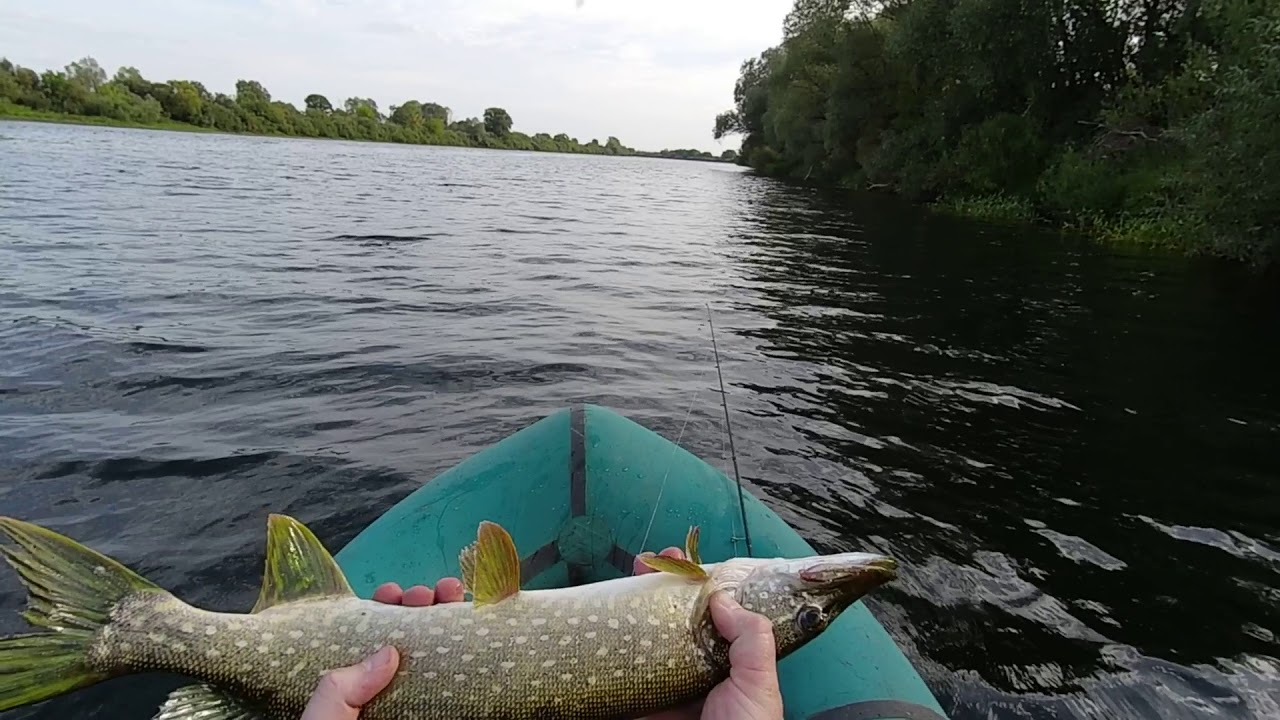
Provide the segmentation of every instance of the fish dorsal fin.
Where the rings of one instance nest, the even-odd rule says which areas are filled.
[[[700,531],[699,527],[695,525],[690,527],[685,540],[685,554],[687,559],[692,563],[700,566],[701,562],[698,546],[699,546]]]
[[[473,597],[473,603],[477,606],[493,604],[518,593],[520,584],[520,560],[512,538],[499,524],[484,520],[479,526],[476,541],[463,549],[460,555],[460,561],[464,587]]]
[[[307,527],[295,519],[282,515],[273,514],[269,517],[266,561],[263,585],[252,612],[258,612],[277,605],[300,600],[324,597],[355,596],[342,571],[327,550]]]
[[[638,558],[641,562],[652,569],[662,572],[678,575],[693,580],[705,580],[709,577],[705,570],[698,564],[685,559],[667,557],[663,556],[646,556]]]
[[[198,684],[180,688],[171,693],[153,720],[263,720],[263,716],[233,697],[208,685]]]

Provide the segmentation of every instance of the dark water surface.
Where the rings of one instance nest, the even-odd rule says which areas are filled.
[[[1238,272],[1112,252],[1049,234],[938,219],[880,198],[851,202],[709,164],[0,123],[0,511],[50,525],[115,556],[197,605],[247,610],[260,580],[266,512],[298,515],[335,549],[424,480],[547,413],[579,400],[607,404],[674,439],[689,407],[693,413],[681,444],[727,468],[704,303],[713,302],[743,472],[755,492],[823,549],[878,548],[902,559],[905,577],[871,604],[956,718],[1278,718],[1280,705],[1280,294]],[[10,717],[147,719],[175,679],[121,679]],[[0,633],[19,631],[22,594],[7,569],[0,578]]]

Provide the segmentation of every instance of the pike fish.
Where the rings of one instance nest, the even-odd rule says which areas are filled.
[[[460,553],[463,581],[472,601],[416,609],[357,599],[332,556],[303,523],[277,514],[269,518],[265,578],[255,607],[247,614],[209,612],[187,604],[113,560],[46,528],[0,517],[5,556],[31,593],[25,617],[39,632],[0,639],[0,711],[38,702],[120,675],[150,672],[179,673],[196,681],[169,696],[155,720],[296,720],[325,672],[354,663],[388,644],[397,647],[401,660],[395,680],[362,710],[361,720],[527,720],[551,718],[629,718],[695,701],[728,675],[727,644],[716,631],[707,606],[712,593],[723,590],[771,621],[781,658],[817,636],[850,604],[895,576],[895,561],[879,555],[850,553],[795,559],[738,558],[708,565],[699,562],[696,527],[686,539],[686,559],[653,557],[644,561],[660,572],[561,589],[520,591],[518,554],[509,534],[495,523],[481,522],[476,541]]]

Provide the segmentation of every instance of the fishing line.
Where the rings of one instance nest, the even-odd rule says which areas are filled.
[[[745,506],[745,494],[740,475],[734,442],[722,371],[715,336],[713,315],[709,302],[707,308],[710,331],[724,414],[725,426],[734,473],[737,484],[739,505],[748,557],[754,556]]]
[[[642,550],[646,546],[665,488],[668,479],[674,462],[674,457],[680,446],[680,442],[687,427],[698,398],[701,392],[700,386],[694,396],[687,410],[683,423],[677,436],[667,463],[668,467],[664,473],[657,496],[655,500],[652,513],[647,525],[645,534],[639,546]],[[698,386],[708,370],[705,366],[695,382]]]

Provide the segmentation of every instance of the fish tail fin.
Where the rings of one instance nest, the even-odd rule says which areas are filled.
[[[0,639],[0,711],[11,709],[42,701],[103,680],[108,675],[93,671],[86,663],[86,652],[89,638],[56,633],[45,633],[11,637]]]
[[[112,675],[99,648],[102,630],[111,623],[111,612],[124,598],[139,592],[165,592],[158,587],[113,560],[70,539],[39,526],[9,518],[0,518],[0,533],[13,544],[0,548],[7,562],[18,572],[29,593],[24,619],[44,632],[0,639],[0,711],[39,702],[100,681]]]

